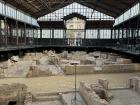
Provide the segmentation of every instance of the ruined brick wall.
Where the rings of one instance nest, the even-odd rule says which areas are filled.
[[[102,99],[97,95],[95,91],[91,90],[91,88],[84,83],[81,83],[80,86],[80,93],[83,98],[84,98],[85,102],[89,105],[109,105],[107,101],[103,99]]]
[[[0,88],[0,105],[4,105],[9,103],[9,102],[13,101],[17,102],[17,105],[23,105],[25,98],[25,96],[27,92],[27,87],[23,84],[13,84],[9,85],[1,85]]]
[[[107,91],[109,88],[109,81],[107,80],[99,79],[98,82],[102,87],[103,85],[103,89],[104,87]]]
[[[140,77],[134,77],[130,79],[129,80],[129,87],[139,93],[140,93]]]
[[[77,74],[89,74],[93,73],[91,74],[98,73],[122,73],[135,72],[139,72],[140,70],[140,64],[107,64],[109,65],[104,65],[100,67],[103,69],[99,70],[96,70],[96,66],[94,65],[77,65],[76,68]],[[65,74],[69,75],[73,75],[75,72],[75,67],[72,65],[66,65],[64,69]]]
[[[95,69],[93,68],[96,66],[90,65],[78,65],[77,64],[76,69],[77,74],[89,74],[94,73]],[[64,74],[71,75],[75,73],[75,66],[71,65],[67,66],[65,66],[64,72],[66,73]]]
[[[24,104],[25,105],[32,105],[33,97],[31,93],[29,92],[28,92],[25,97]]]
[[[27,73],[26,77],[34,77],[47,76],[51,76],[52,74],[53,73],[45,68],[46,67],[35,65],[34,65],[30,66],[30,68],[28,74]]]

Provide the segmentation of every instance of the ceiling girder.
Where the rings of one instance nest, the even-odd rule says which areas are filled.
[[[54,11],[66,6],[74,2],[77,2],[90,8],[95,9],[96,9],[96,10],[113,17],[117,17],[121,14],[126,10],[132,6],[132,5],[138,1],[139,0],[2,0],[5,1],[7,3],[8,3],[14,6],[19,9],[23,10],[23,11],[28,13],[32,15],[32,16],[37,18]]]

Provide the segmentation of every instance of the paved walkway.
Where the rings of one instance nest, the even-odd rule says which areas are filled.
[[[140,105],[140,94],[139,94],[132,90],[127,89],[125,90],[114,90],[110,92],[112,93],[114,97],[111,101],[110,105]]]

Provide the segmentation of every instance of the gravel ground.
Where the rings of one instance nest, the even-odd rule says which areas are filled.
[[[43,77],[35,78],[10,78],[0,79],[0,84],[5,84],[18,83],[22,83],[28,86],[29,91],[34,92],[32,93],[41,92],[51,92],[62,91],[66,91],[74,89],[74,76],[67,76],[62,75],[58,76]],[[99,74],[83,75],[78,75],[77,78],[77,86],[82,81],[89,83],[94,83],[98,81],[98,79],[105,79],[109,80],[110,86],[110,87],[114,87],[118,86],[118,87],[122,86],[126,87],[127,83],[128,83],[128,79],[135,76],[140,76],[140,73],[119,73],[115,74]]]
[[[43,101],[41,102],[33,102],[32,105],[64,105],[59,101]]]

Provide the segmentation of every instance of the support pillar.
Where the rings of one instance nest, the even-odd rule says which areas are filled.
[[[34,29],[32,25],[32,33],[33,35],[32,40],[33,46],[35,44],[34,35]]]
[[[26,46],[27,41],[26,38],[27,40],[26,35],[26,23],[24,23],[24,43]]]
[[[0,22],[0,41],[1,39],[0,44],[0,48],[2,45],[2,30],[1,23],[1,19]]]
[[[122,46],[121,44],[122,48],[124,44],[124,26],[122,29]]]
[[[19,43],[19,38],[18,35],[19,37],[18,32],[18,21],[16,21],[16,44],[18,47]]]
[[[113,29],[111,29],[111,38],[110,38],[112,41],[113,37]]]
[[[8,18],[4,17],[4,27],[5,39],[5,47],[7,47],[7,34],[8,36],[7,29],[7,19]]]
[[[84,44],[82,41],[82,45],[85,46],[86,46],[86,29],[84,29]]]
[[[40,37],[42,40],[42,28],[40,28]]]

